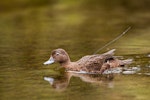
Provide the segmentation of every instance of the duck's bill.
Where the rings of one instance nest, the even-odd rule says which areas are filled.
[[[54,63],[54,61],[53,57],[50,57],[50,59],[42,64],[46,65]]]

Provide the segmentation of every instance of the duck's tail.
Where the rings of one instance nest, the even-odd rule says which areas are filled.
[[[120,60],[120,66],[122,66],[130,64],[133,62],[133,59],[127,59],[125,60]]]
[[[113,49],[105,53],[103,54],[105,55],[112,55],[113,57],[114,53],[114,51],[117,49]]]

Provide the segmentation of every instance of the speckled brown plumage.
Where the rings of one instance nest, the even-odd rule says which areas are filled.
[[[70,58],[67,52],[63,49],[56,49],[52,51],[51,55],[51,59],[53,59],[55,63],[56,62],[61,63],[59,64],[63,67],[67,69],[65,70],[74,71],[83,71],[97,73],[103,73],[106,69],[111,68],[118,67],[122,65],[129,64],[133,61],[131,60],[120,60],[113,56],[114,54],[115,49],[109,51],[103,54],[90,55],[82,57],[82,58],[75,62],[71,62]]]

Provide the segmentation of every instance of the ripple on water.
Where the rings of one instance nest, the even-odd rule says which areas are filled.
[[[103,74],[112,74],[110,73],[118,74],[122,72],[122,68],[118,67],[119,68],[113,68],[109,70],[104,71]]]
[[[149,76],[150,74],[150,73],[144,73],[144,74]]]
[[[128,67],[123,68],[119,67],[118,68],[114,68],[107,70],[104,71],[103,74],[112,74],[112,73],[116,74],[120,74],[120,73],[129,75],[130,74],[134,74],[141,70],[141,68],[139,67],[134,67],[126,68]],[[69,72],[81,74],[98,74],[96,73],[91,73],[84,71],[66,71]]]
[[[124,71],[121,73],[129,75],[130,74],[135,74],[137,72],[135,71]]]
[[[44,80],[47,81],[52,85],[53,85],[54,79],[55,78],[48,77],[44,77]]]
[[[139,67],[132,67],[130,68],[124,68],[124,72],[123,70],[122,74],[130,75],[128,74],[134,74],[141,70],[141,68]]]
[[[120,74],[120,73],[128,75],[130,74],[134,74],[141,70],[141,68],[139,67],[132,67],[128,68],[128,67],[123,68],[117,67],[119,68],[112,68],[114,69],[104,71],[104,74],[112,74],[110,73]]]

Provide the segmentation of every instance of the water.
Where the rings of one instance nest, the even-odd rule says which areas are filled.
[[[79,1],[73,0],[67,0],[63,1],[61,0],[57,2],[42,3],[42,6],[35,6],[21,7],[17,6],[13,9],[9,8],[0,13],[0,99],[3,100],[44,100],[97,100],[101,99],[112,100],[149,100],[150,88],[150,26],[149,21],[150,16],[149,9],[149,0],[143,0],[138,2],[135,0],[132,1],[128,0],[114,0],[114,2],[99,0],[101,1],[91,0],[83,0]],[[85,55],[92,54],[98,49],[113,39],[125,30],[129,26],[133,27],[126,35],[111,45],[99,52],[102,53],[110,49],[116,48],[116,56],[123,56],[123,58],[130,58],[134,60],[133,64],[127,67],[125,74],[121,73],[117,73],[111,76],[111,74],[100,76],[102,75],[73,74],[69,74],[59,67],[59,64],[55,64],[48,66],[44,66],[43,64],[49,57],[52,50],[56,48],[63,48],[68,52],[72,61],[76,61],[81,57]],[[132,68],[141,68],[134,73],[130,73]],[[44,80],[46,78],[46,79],[54,80],[50,83]]]

